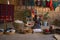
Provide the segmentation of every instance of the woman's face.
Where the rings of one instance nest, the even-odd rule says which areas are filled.
[[[39,19],[39,16],[37,16],[37,19]]]

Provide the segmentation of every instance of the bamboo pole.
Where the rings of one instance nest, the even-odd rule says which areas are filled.
[[[7,27],[7,22],[5,18],[4,20],[4,28],[6,31]],[[9,0],[7,0],[7,4],[9,5],[10,4]],[[8,10],[7,7],[6,10]]]
[[[4,30],[8,29],[7,28],[7,23],[5,19],[4,20]]]

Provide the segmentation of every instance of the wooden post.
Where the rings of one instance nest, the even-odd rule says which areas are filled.
[[[7,27],[7,22],[5,18],[4,20],[4,28],[6,31]],[[10,4],[9,0],[7,0],[7,4],[9,5]],[[7,10],[8,10],[8,9],[7,8]]]
[[[7,23],[5,19],[4,20],[4,28],[6,31],[7,27]]]

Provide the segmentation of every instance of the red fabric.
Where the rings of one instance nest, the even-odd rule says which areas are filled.
[[[50,0],[50,9],[53,10],[54,10],[52,0]]]
[[[49,32],[49,30],[47,29],[44,30],[47,32]]]
[[[46,1],[46,6],[49,7],[50,7],[50,2]]]
[[[13,22],[14,20],[14,5],[2,4],[0,4],[0,21],[1,21],[4,20],[2,21]],[[10,20],[11,19],[13,20]]]
[[[2,21],[3,19],[4,21],[4,16],[0,16]]]
[[[10,20],[9,16],[6,16],[5,20],[8,21]]]
[[[32,10],[32,13],[31,14],[33,18],[35,15],[35,13],[33,9]]]
[[[14,21],[14,6],[12,5],[8,5],[8,12],[9,20],[12,21]],[[11,19],[12,19],[13,20],[11,20]]]

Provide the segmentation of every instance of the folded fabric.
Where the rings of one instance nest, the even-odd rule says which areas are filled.
[[[5,31],[7,32],[15,32],[15,30],[13,29],[9,30]]]
[[[0,29],[0,32],[4,32],[4,29]]]
[[[42,32],[42,29],[33,29],[33,32]]]

